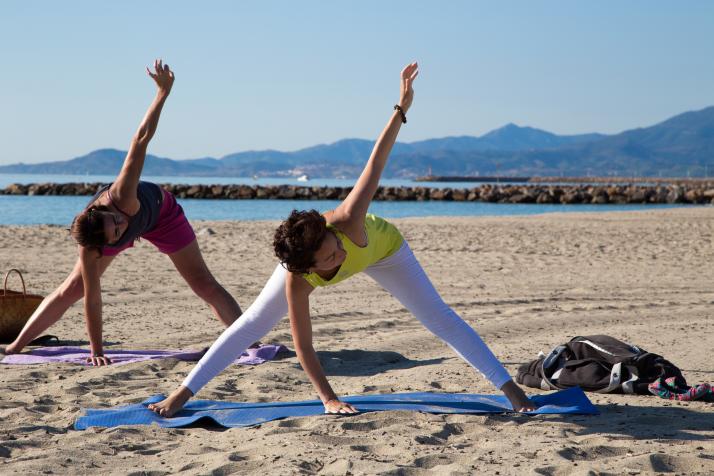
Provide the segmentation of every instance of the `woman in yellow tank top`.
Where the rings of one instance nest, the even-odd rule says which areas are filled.
[[[176,391],[163,401],[148,407],[165,416],[171,416],[204,385],[227,366],[249,345],[264,336],[287,312],[298,359],[315,387],[328,413],[354,413],[359,410],[338,398],[328,382],[312,345],[312,332],[309,310],[309,296],[318,287],[336,284],[359,272],[366,273],[392,294],[432,332],[442,339],[460,356],[479,371],[507,396],[516,411],[531,411],[535,407],[472,328],[467,324],[441,299],[396,227],[379,217],[367,213],[389,154],[413,100],[412,83],[418,72],[417,63],[411,63],[401,73],[400,100],[378,140],[366,165],[352,191],[336,209],[323,214],[315,210],[293,212],[276,230],[274,238],[275,253],[281,262],[257,299],[239,319],[221,335]]]
[[[371,214],[366,214],[364,221],[364,233],[367,246],[359,246],[337,227],[331,223],[324,224],[326,231],[331,232],[339,241],[338,245],[345,253],[345,259],[340,265],[333,277],[323,276],[316,272],[310,272],[302,273],[302,277],[314,287],[332,285],[344,280],[353,275],[365,270],[371,265],[391,256],[399,250],[404,240],[397,228],[382,218]],[[284,247],[287,243],[280,242],[281,236],[276,241],[276,246]],[[291,216],[305,216],[305,213],[297,212]],[[307,214],[318,215],[314,211]]]

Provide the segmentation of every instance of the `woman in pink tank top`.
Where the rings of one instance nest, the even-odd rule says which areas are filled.
[[[110,359],[103,354],[102,327],[102,307],[100,278],[117,255],[141,237],[152,243],[162,252],[168,255],[178,271],[197,295],[206,301],[224,326],[230,326],[241,314],[241,309],[234,299],[215,279],[204,262],[192,228],[174,197],[154,184],[140,181],[148,144],[156,131],[163,106],[170,93],[174,80],[174,73],[160,60],[156,60],[152,71],[147,68],[147,72],[157,86],[157,94],[142,121],[133,139],[119,175],[111,185],[99,191],[84,210],[76,216],[70,232],[78,245],[79,257],[71,273],[59,287],[43,300],[15,340],[4,349],[4,353],[19,353],[26,345],[59,320],[71,305],[83,298],[86,323],[91,352],[88,362],[98,366],[111,364]]]

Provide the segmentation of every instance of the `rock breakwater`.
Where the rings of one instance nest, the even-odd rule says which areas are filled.
[[[607,185],[483,185],[471,188],[395,187],[379,187],[374,200],[387,201],[478,201],[496,203],[579,204],[671,204],[675,203],[706,204],[714,203],[714,183],[693,183],[669,185],[660,184],[644,185],[611,184]],[[351,190],[350,187],[277,185],[273,186],[251,185],[206,185],[162,184],[161,186],[180,198],[205,199],[280,199],[303,200],[343,200]],[[0,195],[93,195],[103,183],[36,183],[32,184],[12,184],[0,190]]]

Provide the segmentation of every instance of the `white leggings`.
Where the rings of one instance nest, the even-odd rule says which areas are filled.
[[[462,358],[482,373],[496,388],[500,388],[512,378],[477,333],[442,300],[408,246],[405,240],[400,249],[391,256],[368,267],[364,272],[400,301],[425,327],[444,341]],[[192,370],[183,383],[194,395],[207,383],[224,369],[252,343],[259,340],[273,328],[287,313],[288,308],[285,289],[287,271],[279,264],[261,293],[244,314],[226,329]]]

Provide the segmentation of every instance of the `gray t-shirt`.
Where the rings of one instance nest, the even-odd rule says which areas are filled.
[[[137,196],[140,203],[139,211],[133,216],[127,216],[128,220],[128,227],[117,242],[111,245],[105,245],[111,248],[119,248],[135,240],[141,236],[151,231],[156,226],[163,201],[163,191],[159,186],[153,183],[140,181],[138,185]],[[108,184],[97,191],[87,206],[87,208],[104,192],[108,190],[112,184]],[[125,211],[120,211],[126,215]],[[116,204],[113,204],[117,209]]]

